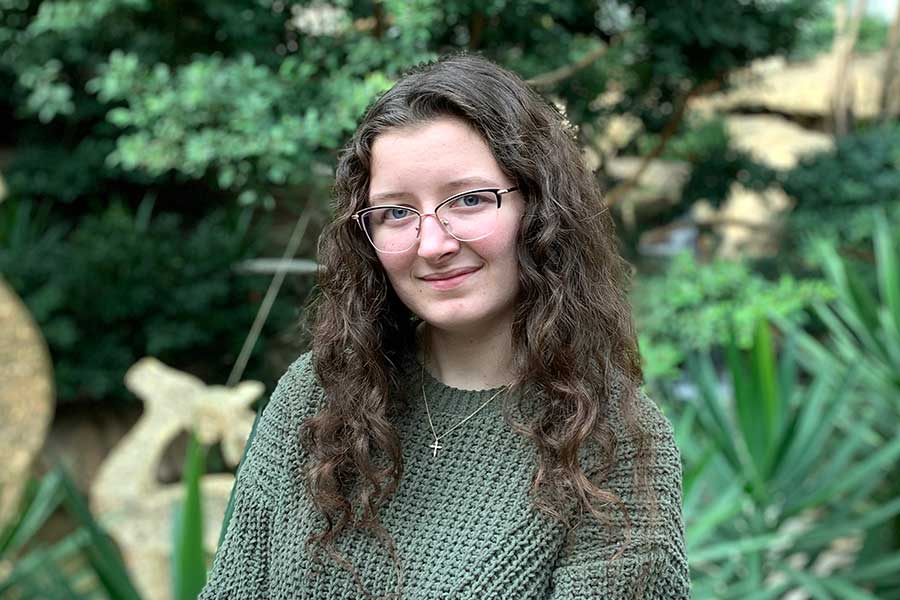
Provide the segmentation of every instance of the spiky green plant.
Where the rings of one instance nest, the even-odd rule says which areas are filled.
[[[64,600],[86,598],[108,598],[118,600],[139,600],[139,596],[130,578],[119,553],[112,541],[91,514],[85,501],[63,468],[58,466],[40,481],[33,494],[28,495],[16,519],[4,527],[0,540],[0,560],[10,566],[0,579],[0,598],[39,598],[49,600]],[[75,532],[50,546],[36,544],[36,536],[46,521],[59,508],[64,508],[79,526]]]
[[[859,376],[854,370],[844,370],[840,379],[814,375],[808,384],[797,367],[794,344],[788,339],[777,356],[769,324],[759,322],[750,351],[741,351],[732,338],[725,347],[724,378],[719,376],[709,355],[692,358],[690,370],[700,395],[676,420],[676,434],[685,459],[684,505],[688,554],[694,574],[696,598],[778,598],[791,589],[800,589],[816,598],[875,598],[874,590],[898,590],[890,578],[900,563],[900,553],[890,553],[863,564],[855,550],[867,533],[900,513],[900,496],[880,502],[875,495],[900,458],[900,437],[884,438],[872,424],[856,417],[857,399],[850,394]]]
[[[797,336],[802,359],[808,368],[817,368],[826,373],[839,374],[849,365],[854,365],[860,371],[860,382],[869,393],[869,397],[894,413],[894,426],[900,414],[900,248],[882,211],[873,212],[875,275],[877,291],[867,287],[856,266],[841,256],[834,246],[821,239],[816,245],[827,277],[837,294],[836,303],[817,303],[816,313],[827,328],[829,337],[821,341],[801,331],[792,331]]]
[[[60,600],[140,600],[140,596],[115,545],[91,513],[86,503],[62,467],[57,467],[42,479],[28,495],[16,519],[0,531],[0,598]],[[200,481],[203,476],[206,450],[192,434],[185,460],[184,478],[185,496],[182,504],[176,507],[173,531],[172,587],[174,600],[192,600],[197,597],[206,580],[206,555],[203,548],[203,519]],[[48,546],[36,544],[36,536],[52,513],[62,507],[79,526],[75,531],[60,541]]]

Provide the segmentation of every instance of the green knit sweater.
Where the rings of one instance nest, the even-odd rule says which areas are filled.
[[[412,401],[396,422],[402,441],[404,473],[396,494],[378,515],[394,541],[403,571],[402,599],[610,599],[689,599],[690,583],[684,546],[681,510],[681,464],[670,424],[651,401],[641,394],[639,418],[652,433],[654,453],[650,476],[660,502],[657,517],[651,520],[646,504],[635,495],[630,482],[634,448],[617,419],[611,420],[620,438],[616,447],[617,465],[604,484],[621,497],[628,509],[632,528],[631,544],[616,558],[623,531],[620,511],[612,510],[613,526],[586,519],[567,543],[565,528],[533,507],[528,491],[534,472],[536,454],[532,443],[511,431],[502,418],[499,397],[441,441],[443,447],[434,458],[430,445],[433,439],[422,399],[419,363],[411,356],[404,365],[403,385]],[[309,501],[301,474],[305,458],[296,437],[301,422],[321,405],[324,395],[314,376],[310,354],[304,354],[282,376],[260,420],[237,476],[232,517],[200,599],[357,599],[363,597],[351,576],[323,554],[326,566],[313,571],[303,543],[311,531],[320,531],[323,521]],[[354,530],[337,537],[337,550],[356,567],[367,590],[377,597],[397,591],[396,569],[389,555],[372,534]],[[460,421],[500,390],[465,391],[446,386],[426,373],[425,388],[435,428],[439,435]]]

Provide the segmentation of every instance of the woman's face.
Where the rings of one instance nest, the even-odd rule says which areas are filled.
[[[495,230],[485,238],[467,242],[455,240],[432,216],[423,217],[418,243],[405,252],[394,254],[378,253],[380,261],[398,297],[416,315],[435,328],[462,333],[487,334],[497,327],[511,323],[518,287],[518,265],[516,253],[516,239],[524,209],[523,200],[518,192],[503,194]],[[516,185],[501,170],[487,145],[476,131],[460,119],[440,118],[416,127],[390,130],[377,136],[372,147],[369,205],[389,204],[410,206],[424,213],[431,213],[441,201],[457,193],[484,188],[507,188]],[[434,276],[448,274],[459,270],[464,274],[447,279],[434,280]]]

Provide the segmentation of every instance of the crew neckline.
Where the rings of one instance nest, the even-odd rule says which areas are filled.
[[[423,382],[429,408],[432,413],[456,414],[465,416],[471,413],[491,398],[496,396],[491,403],[483,408],[479,414],[489,414],[495,412],[500,412],[499,408],[505,396],[503,391],[507,386],[503,385],[490,388],[477,390],[460,388],[448,385],[437,379],[421,362],[415,352],[410,352],[408,358],[409,371],[408,375],[416,405],[421,405],[424,409],[424,401],[422,397],[422,386]]]

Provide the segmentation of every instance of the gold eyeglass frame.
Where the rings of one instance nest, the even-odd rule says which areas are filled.
[[[415,246],[419,238],[424,217],[433,216],[447,234],[462,242],[476,241],[487,237],[495,231],[493,230],[484,235],[473,238],[462,238],[449,231],[447,224],[437,216],[437,212],[444,206],[457,199],[473,193],[486,192],[492,192],[496,198],[498,211],[501,209],[502,195],[519,190],[518,185],[507,188],[481,188],[469,190],[451,196],[440,202],[431,213],[423,213],[409,205],[383,204],[362,209],[350,216],[362,230],[364,234],[376,252],[388,254],[398,254],[408,251]],[[411,211],[417,215],[419,219],[416,231],[415,241],[408,247],[403,250],[387,251],[377,248],[361,219],[367,213],[386,208],[397,208]]]

